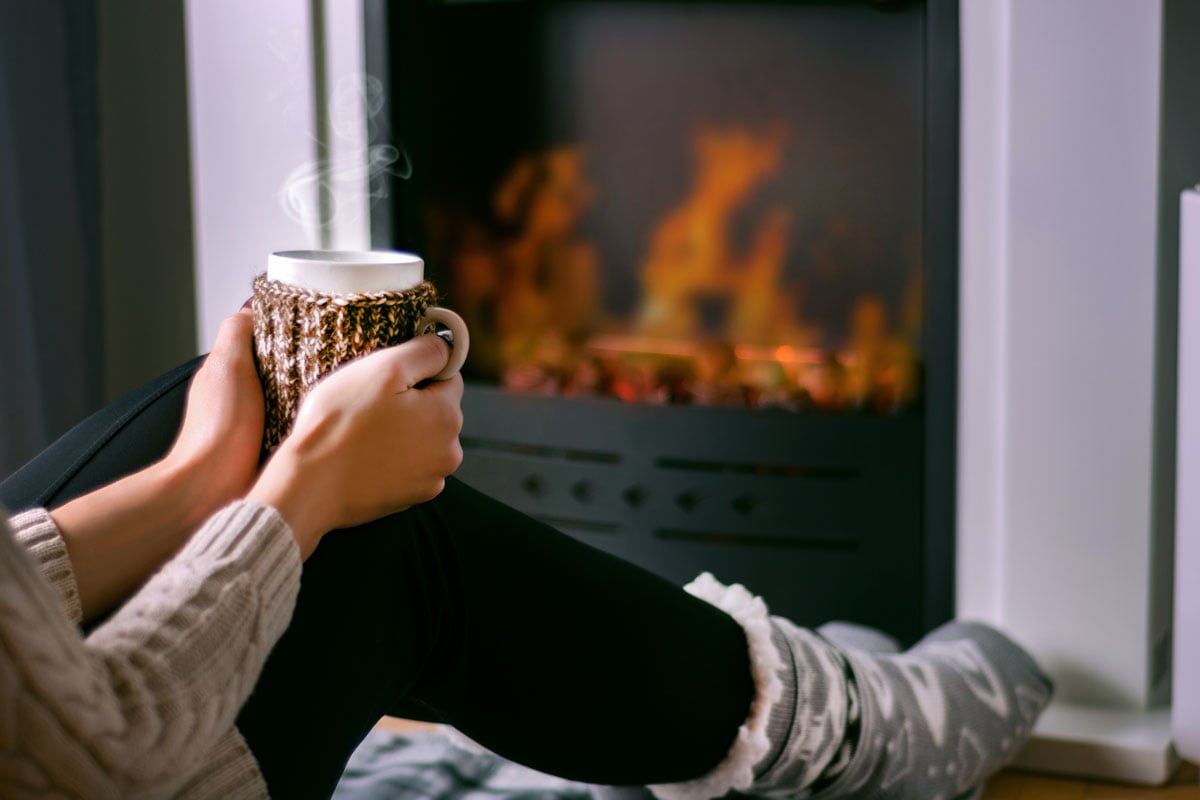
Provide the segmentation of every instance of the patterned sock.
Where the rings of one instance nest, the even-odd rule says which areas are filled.
[[[770,619],[787,642],[799,674],[810,669],[819,675],[797,683],[795,723],[786,743],[769,767],[757,773],[752,793],[775,798],[851,797],[871,800],[951,800],[969,793],[1009,760],[1029,733],[1051,694],[1050,682],[1026,653],[996,630],[980,624],[954,623],[943,626],[906,653],[891,654],[839,648],[781,618]],[[838,675],[827,669],[831,660],[847,665],[848,671]],[[815,703],[803,701],[814,684],[828,687],[814,694]],[[836,708],[830,698],[843,691],[845,710]],[[858,741],[854,742],[854,718],[859,716]],[[842,738],[828,734],[842,725]]]
[[[830,621],[815,629],[818,634],[836,646],[844,650],[859,650],[872,653],[883,653],[892,654],[899,653],[901,649],[899,641],[880,630],[859,624],[841,621]]]
[[[839,649],[813,631],[796,627],[786,620],[771,617],[772,640],[784,665],[778,672],[781,679],[782,692],[767,721],[767,735],[772,746],[767,756],[755,765],[755,780],[750,793],[767,798],[798,798],[811,796],[813,790],[828,784],[830,771],[839,775],[846,770],[854,753],[858,750],[858,738],[851,729],[861,732],[861,705],[848,661]]]
[[[858,751],[862,725],[861,702],[857,681],[848,660],[843,658],[843,676],[845,680],[848,699],[846,729],[842,742],[833,758],[810,787],[810,793],[818,794],[833,785],[849,767]],[[834,621],[818,627],[816,632],[836,647],[844,650],[859,650],[864,652],[894,654],[900,652],[900,644],[896,639],[876,629],[848,622]],[[772,721],[777,716],[773,712]]]
[[[841,674],[848,700],[844,734],[832,758],[813,780],[812,791],[817,792],[833,783],[848,767],[857,751],[861,728],[861,704],[856,680],[848,661],[840,657]],[[816,630],[817,634],[838,648],[878,653],[898,653],[901,649],[898,641],[877,629],[846,622],[835,621],[824,624]],[[761,775],[778,761],[787,743],[789,733],[794,722],[797,699],[797,682],[788,669],[788,675],[782,682],[782,695],[772,711],[767,724],[768,737],[773,746],[766,756],[755,766],[755,773]],[[786,637],[776,628],[772,633],[772,642],[786,665],[792,663]],[[831,674],[825,679],[825,684],[837,682]]]
[[[895,643],[870,629],[824,628],[827,637],[769,614],[763,601],[740,585],[725,586],[705,572],[685,589],[731,615],[746,632],[757,696],[726,758],[707,774],[685,782],[649,787],[662,800],[688,800],[723,796],[731,790],[760,797],[794,800],[849,798],[857,800],[956,800],[970,794],[1015,754],[1053,693],[1051,683],[1028,654],[995,629],[975,623],[951,623],[939,628],[907,652],[895,652]]]

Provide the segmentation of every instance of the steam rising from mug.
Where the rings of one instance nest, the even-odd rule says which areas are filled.
[[[281,205],[288,217],[303,226],[311,241],[318,241],[317,232],[335,224],[354,221],[360,216],[362,205],[353,201],[365,196],[367,209],[388,195],[388,175],[406,179],[412,174],[411,160],[403,149],[391,144],[367,144],[377,137],[385,122],[381,116],[385,105],[382,81],[370,75],[356,75],[340,79],[330,99],[330,128],[341,145],[338,155],[326,160],[315,159],[301,164],[288,175],[280,192]],[[366,120],[365,140],[359,127],[360,113],[365,110]]]

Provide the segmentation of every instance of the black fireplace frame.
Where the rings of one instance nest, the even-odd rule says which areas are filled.
[[[863,1],[863,5],[922,7],[925,15],[923,237],[925,275],[922,413],[881,417],[736,411],[724,409],[625,405],[613,400],[521,396],[483,385],[469,385],[464,399],[466,460],[461,475],[476,486],[591,543],[643,564],[677,581],[699,566],[720,572],[723,562],[742,561],[732,577],[765,592],[775,609],[810,623],[835,615],[877,624],[908,640],[954,615],[955,579],[958,348],[959,18],[958,0],[894,3]],[[868,499],[896,504],[919,519],[919,536],[894,553],[876,552],[874,567],[847,589],[839,563],[860,546],[836,530],[793,538],[787,535],[788,508],[826,520],[839,513],[872,525]],[[366,0],[367,73],[382,79],[390,98],[393,87],[388,41],[398,8],[384,0]],[[395,184],[370,215],[373,247],[410,247],[412,210],[403,208],[403,188]],[[790,563],[813,571],[802,581],[819,584],[806,593],[774,600],[771,593],[787,576]],[[886,567],[893,556],[920,588],[917,598],[889,584]],[[738,524],[753,517],[764,518],[772,534],[746,533]],[[652,450],[632,457],[613,444],[624,436]],[[639,545],[622,544],[622,533],[635,528],[653,540]],[[861,463],[847,464],[838,456],[851,445],[868,454]],[[912,461],[893,458],[892,453],[911,453],[918,448],[918,475],[908,475]],[[601,497],[616,504],[617,512],[592,513]],[[868,488],[861,495],[842,489],[861,477]],[[816,449],[797,459],[792,446],[800,440]],[[663,552],[678,553],[678,568],[663,565]],[[506,5],[544,7],[550,0],[517,1]],[[748,429],[761,439],[751,447],[739,438]],[[740,547],[737,559],[716,555],[731,552],[730,543]],[[886,525],[886,514],[878,514],[874,524]]]

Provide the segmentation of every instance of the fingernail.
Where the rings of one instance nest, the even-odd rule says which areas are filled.
[[[240,308],[240,311],[251,307],[253,300],[253,296],[244,302]]]

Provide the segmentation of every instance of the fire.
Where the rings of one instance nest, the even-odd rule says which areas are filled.
[[[693,337],[705,329],[702,307],[706,301],[723,300],[731,309],[717,333],[728,340],[760,339],[780,333],[772,328],[779,312],[778,277],[788,246],[787,211],[779,207],[758,220],[753,244],[744,252],[735,252],[730,242],[731,218],[760,184],[778,173],[784,138],[781,128],[760,136],[738,129],[727,131],[701,127],[693,141],[695,176],[691,193],[655,227],[649,253],[640,271],[643,294],[637,327],[649,335],[669,337]]]
[[[795,211],[781,206],[759,211],[744,245],[737,246],[732,230],[737,215],[743,224],[755,192],[779,177],[788,139],[782,125],[759,131],[701,125],[691,136],[692,186],[650,231],[646,253],[637,271],[640,294],[632,314],[621,318],[603,309],[601,250],[581,233],[581,221],[598,199],[587,172],[587,150],[579,145],[563,146],[517,160],[492,193],[493,225],[455,221],[461,229],[449,251],[453,282],[452,302],[473,328],[473,368],[518,391],[573,395],[605,395],[631,401],[749,407],[892,410],[912,403],[918,391],[917,359],[911,345],[893,331],[886,304],[874,294],[859,297],[851,311],[849,340],[839,349],[819,348],[820,326],[804,322],[803,285],[787,276],[788,259],[797,248],[791,222]],[[845,234],[845,219],[831,223]]]

